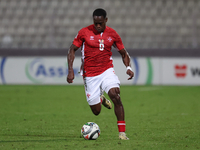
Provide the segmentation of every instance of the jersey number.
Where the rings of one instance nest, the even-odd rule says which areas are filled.
[[[99,44],[99,48],[102,52],[104,49],[104,44]]]
[[[104,41],[103,40],[99,40],[99,50],[103,51],[104,49],[104,42],[103,44]]]

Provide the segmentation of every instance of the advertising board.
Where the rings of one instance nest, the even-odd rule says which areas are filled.
[[[162,70],[162,76],[161,74],[162,80],[162,84],[167,85],[165,84],[174,85],[200,85],[200,59],[196,58],[166,58],[161,60],[162,67],[161,72]]]
[[[126,73],[126,68],[123,63],[121,57],[114,57],[113,62],[115,71],[119,78],[122,85],[185,85],[200,85],[200,60],[197,58],[174,58],[152,57],[131,57],[131,66],[134,72],[134,78],[131,80],[127,80],[128,76]],[[67,64],[66,57],[0,57],[0,84],[67,84],[66,79],[68,70]],[[83,84],[83,77],[79,74],[81,62],[81,57],[76,57],[74,64],[74,68],[75,78],[73,84]]]

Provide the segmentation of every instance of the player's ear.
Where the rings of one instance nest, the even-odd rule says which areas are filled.
[[[109,21],[108,20],[107,16],[105,19],[105,22]]]

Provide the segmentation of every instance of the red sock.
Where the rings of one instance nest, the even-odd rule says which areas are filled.
[[[126,126],[125,121],[117,121],[118,129],[119,132],[125,132],[126,129],[125,128]]]

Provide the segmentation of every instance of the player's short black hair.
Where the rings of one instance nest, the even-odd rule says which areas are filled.
[[[102,17],[106,18],[107,14],[105,10],[101,8],[97,8],[99,9],[94,10],[93,14],[93,18],[95,16],[104,16]]]

